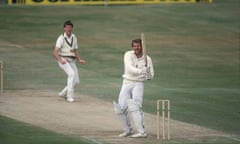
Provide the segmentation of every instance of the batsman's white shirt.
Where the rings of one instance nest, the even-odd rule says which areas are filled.
[[[124,55],[124,71],[123,78],[128,81],[142,82],[146,80],[145,74],[141,73],[146,69],[145,65],[144,56],[137,58],[133,51],[127,51]],[[150,69],[150,72],[153,79],[154,73],[153,65],[152,63],[152,59],[148,56],[147,55],[147,60],[148,64],[147,64]]]
[[[120,91],[118,102],[121,108],[121,109],[126,110],[128,106],[127,105],[127,100],[132,98],[133,99],[136,101],[139,107],[142,107],[143,98],[144,88],[144,81],[146,80],[146,76],[145,73],[143,73],[146,69],[145,65],[144,56],[137,58],[133,50],[131,51],[127,51],[124,55],[124,70],[122,87]],[[150,68],[150,72],[153,79],[154,74],[153,63],[152,65],[152,60],[148,55],[147,57],[148,67]]]

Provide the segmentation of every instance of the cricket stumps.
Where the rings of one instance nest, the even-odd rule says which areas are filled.
[[[170,100],[164,99],[163,100],[159,99],[158,101],[157,99],[157,139],[160,139],[160,135],[161,125],[162,127],[162,139],[165,140],[166,138],[165,134],[167,129],[167,139],[170,140]],[[162,116],[162,119],[160,119],[160,116]],[[167,124],[167,128],[165,127]],[[161,113],[163,114],[160,114]]]

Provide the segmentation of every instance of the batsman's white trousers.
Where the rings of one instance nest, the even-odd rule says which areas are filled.
[[[62,64],[58,62],[60,68],[64,70],[64,71],[67,75],[67,86],[61,91],[66,91],[67,95],[67,97],[69,97],[73,98],[74,96],[74,89],[76,85],[80,83],[78,71],[75,61],[71,62],[68,62],[64,64]]]
[[[120,107],[123,111],[127,111],[128,107],[128,102],[126,102],[130,99],[132,99],[136,102],[140,109],[141,120],[140,120],[143,126],[144,126],[144,114],[141,108],[142,108],[143,99],[144,91],[144,82],[135,82],[123,80],[123,83],[120,92],[119,96],[118,103]],[[127,117],[126,115],[127,119],[127,123],[130,122],[128,115]]]
[[[126,110],[128,106],[127,102],[129,99],[133,99],[137,103],[140,108],[142,108],[143,97],[144,91],[144,82],[134,82],[123,80],[123,82],[120,92],[118,102],[120,106],[120,107],[122,110]]]

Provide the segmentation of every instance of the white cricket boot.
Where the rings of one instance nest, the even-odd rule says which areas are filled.
[[[119,137],[126,137],[132,135],[134,133],[132,129],[131,130],[131,127],[129,131],[126,131],[120,134]]]
[[[71,90],[68,89],[66,99],[68,102],[74,102],[74,98],[72,97],[74,97],[74,93],[73,92],[75,91]]]
[[[67,100],[69,102],[74,102],[74,99],[70,97],[67,97],[66,101]]]
[[[133,138],[146,138],[147,136],[147,134],[145,133],[138,133],[131,136]]]
[[[67,87],[65,87],[62,91],[57,94],[61,97],[66,97],[67,93]]]

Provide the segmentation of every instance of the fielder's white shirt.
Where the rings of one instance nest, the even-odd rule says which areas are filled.
[[[145,66],[144,56],[137,58],[133,50],[129,51],[127,51],[124,55],[124,72],[123,76],[124,80],[129,81],[131,81],[142,82],[146,80],[146,76],[143,74],[141,74],[142,70],[147,68]],[[147,57],[148,67],[150,67],[150,72],[153,79],[154,74],[153,63],[152,65],[152,60],[148,55]]]
[[[59,55],[64,56],[75,56],[75,54],[73,52],[74,49],[78,49],[78,45],[76,36],[73,34],[72,33],[70,37],[69,38],[66,34],[66,33],[62,34],[58,37],[58,38],[56,42],[56,48],[59,48],[60,50]]]

